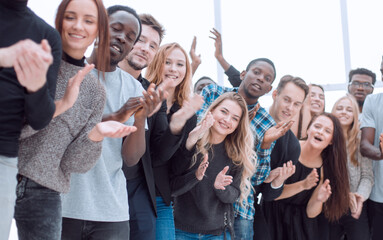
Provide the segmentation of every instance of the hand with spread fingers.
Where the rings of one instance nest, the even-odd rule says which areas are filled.
[[[79,70],[77,74],[68,80],[67,86],[66,90],[62,99],[55,101],[56,107],[56,109],[53,117],[57,117],[59,115],[63,113],[72,107],[78,98],[78,97],[80,90],[80,86],[86,75],[94,68],[94,64],[90,64],[89,66],[88,64],[81,70]]]
[[[101,122],[97,124],[96,125],[90,132],[88,135],[89,139],[93,141],[102,141],[104,137],[115,138],[121,138],[126,136],[136,131],[137,129],[136,127],[132,126],[128,126],[116,121],[104,121],[106,122]]]
[[[201,63],[201,57],[200,53],[198,56],[196,53],[196,49],[197,39],[195,35],[193,39],[193,40],[189,54],[190,54],[191,60],[192,73],[194,76],[194,74]]]
[[[226,166],[221,172],[220,171],[216,177],[214,184],[214,188],[217,189],[223,190],[227,189],[225,187],[229,185],[233,182],[233,177],[229,175],[226,175],[229,169],[229,166]]]
[[[294,166],[291,160],[286,163],[284,163],[282,167],[278,168],[279,169],[279,173],[277,177],[271,183],[273,187],[278,187],[282,185],[286,179],[287,179],[292,175],[295,173],[295,164]]]
[[[214,123],[215,120],[214,119],[211,113],[212,112],[209,112],[204,120],[192,130],[189,134],[188,138],[186,142],[186,148],[189,150],[191,150],[198,140],[202,138],[203,136],[210,128]]]
[[[278,125],[272,127],[267,130],[264,136],[263,143],[262,141],[261,148],[263,149],[267,149],[271,147],[271,143],[275,141],[282,136],[290,129],[294,122],[294,121],[291,120],[286,122],[281,122],[277,124]]]
[[[147,91],[143,91],[143,97],[139,99],[142,105],[142,108],[138,109],[136,113],[135,114],[135,118],[139,119],[143,118],[145,119],[159,106],[157,105],[162,103],[162,101],[160,98],[159,92],[155,90],[155,84],[150,84],[149,89],[148,87]]]
[[[202,106],[204,102],[203,96],[195,94],[189,99],[185,101],[184,102],[182,107],[176,112],[172,115],[169,125],[171,132],[175,135],[180,134],[187,120],[191,118]]]
[[[208,154],[205,154],[204,157],[195,173],[196,178],[200,181],[202,180],[205,175],[206,170],[209,164],[208,159]]]
[[[210,38],[214,40],[215,48],[215,52],[214,54],[217,59],[223,57],[222,39],[220,32],[214,28],[209,32],[213,34],[213,36],[209,36]]]
[[[303,186],[304,190],[308,190],[317,185],[317,183],[319,180],[319,176],[316,169],[314,168],[311,172],[303,181]]]
[[[327,178],[321,185],[319,188],[317,196],[317,199],[318,201],[323,203],[326,202],[332,193],[331,190],[330,182]]]

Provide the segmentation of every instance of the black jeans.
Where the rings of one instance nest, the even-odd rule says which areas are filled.
[[[347,236],[347,240],[370,240],[370,231],[368,218],[367,213],[367,202],[365,202],[359,219],[356,219],[351,216],[350,213],[341,217],[339,221],[340,222],[330,223],[330,240],[339,240],[344,234]]]
[[[88,239],[97,240],[129,240],[129,221],[117,222],[106,222],[90,221],[82,220],[67,218],[62,218],[62,240],[84,240]]]
[[[371,200],[367,200],[368,208],[368,216],[370,224],[371,232],[372,236],[371,240],[382,240],[383,238],[383,203],[375,202]]]
[[[17,227],[19,240],[58,240],[60,239],[62,220],[61,198],[59,193],[53,190],[47,188],[25,177],[18,175],[18,184],[16,190],[17,199],[16,202],[14,218],[15,218]]]

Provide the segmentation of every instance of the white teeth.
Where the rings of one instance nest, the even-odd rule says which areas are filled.
[[[76,38],[80,39],[85,38],[83,36],[74,34],[69,34],[70,36]]]
[[[166,75],[166,77],[174,80],[174,79],[178,79],[177,78],[176,76],[172,76]]]
[[[112,46],[112,48],[119,52],[121,52],[120,48],[119,48],[116,46]]]

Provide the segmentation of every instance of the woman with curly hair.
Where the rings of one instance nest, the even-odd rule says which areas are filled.
[[[175,196],[175,211],[176,239],[229,239],[234,236],[233,226],[234,216],[233,203],[239,198],[241,203],[248,197],[251,187],[250,178],[254,173],[256,161],[256,155],[253,149],[253,138],[249,125],[248,112],[246,102],[238,93],[230,92],[222,95],[210,106],[200,124],[190,133],[185,146],[185,158],[189,157],[192,166],[184,169],[183,173],[174,177],[172,181],[173,196]],[[175,163],[176,167],[180,165]]]

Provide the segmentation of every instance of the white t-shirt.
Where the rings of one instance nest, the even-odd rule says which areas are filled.
[[[379,137],[383,130],[383,110],[381,109],[383,104],[383,92],[378,94],[372,94],[368,95],[364,103],[363,108],[363,115],[361,119],[361,129],[365,127],[370,127],[375,129],[374,146],[379,147]],[[383,160],[373,160],[374,184],[370,195],[370,199],[377,202],[383,203]]]
[[[121,155],[122,139],[108,138],[104,138],[102,146],[102,153],[96,165],[91,170],[84,174],[72,174],[71,179],[71,188],[69,193],[62,195],[62,217],[93,221],[117,222],[129,220],[129,214],[128,197],[126,185],[126,180],[122,170],[123,159]],[[104,114],[108,114],[117,111],[130,97],[141,96],[144,89],[139,82],[127,73],[118,68],[113,72],[108,72],[104,75],[106,80],[99,80],[104,84],[107,98]],[[129,125],[133,125],[134,121],[134,115],[124,124]],[[97,75],[97,70],[93,69],[92,73]],[[100,72],[100,79],[102,79],[102,75]]]

